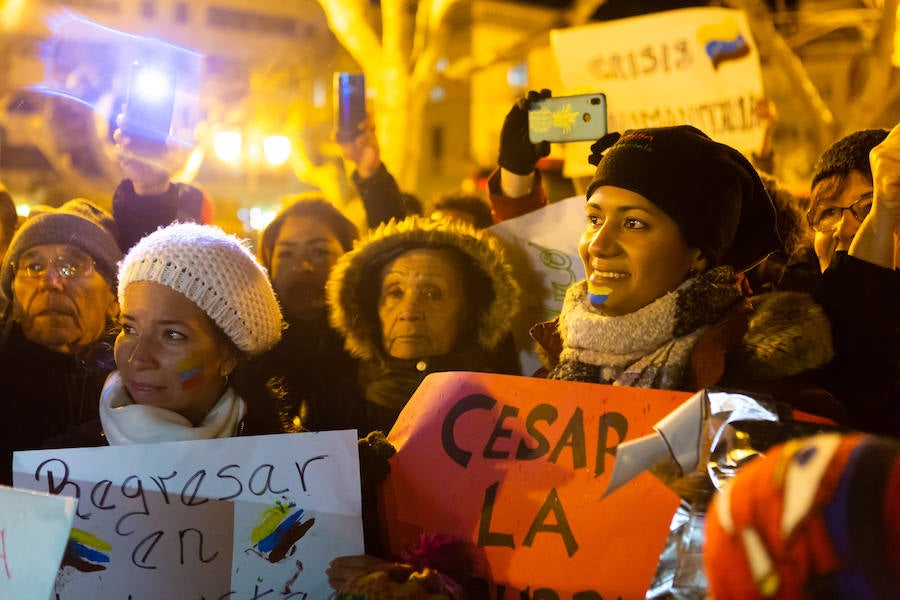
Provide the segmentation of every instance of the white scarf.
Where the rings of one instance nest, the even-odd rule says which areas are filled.
[[[236,435],[240,424],[247,411],[245,402],[229,387],[197,427],[193,426],[188,419],[177,413],[160,407],[135,404],[127,392],[117,371],[108,376],[101,394],[99,409],[101,421],[105,435],[110,445],[210,439],[232,437]]]

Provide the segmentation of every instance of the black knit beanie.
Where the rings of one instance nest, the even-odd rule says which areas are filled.
[[[14,268],[25,251],[35,246],[49,244],[62,244],[76,246],[94,259],[96,269],[110,286],[112,290],[116,290],[117,264],[123,257],[116,240],[114,221],[110,214],[86,199],[72,199],[58,208],[46,207],[36,207],[16,232],[5,255],[0,273],[0,287],[6,298],[11,299]]]
[[[851,171],[858,171],[865,175],[870,182],[873,178],[869,158],[869,152],[886,138],[889,132],[885,129],[868,129],[854,132],[842,138],[828,147],[818,160],[814,170],[810,189],[815,188],[816,184],[823,179],[835,175],[847,176]]]
[[[689,245],[700,249],[712,266],[727,264],[739,271],[746,270],[780,247],[776,226],[775,209],[755,169],[741,153],[726,145],[714,141],[693,126],[680,126],[628,130],[603,153],[592,181],[587,190],[587,199],[599,186],[615,186],[640,194],[660,208],[677,223]]]

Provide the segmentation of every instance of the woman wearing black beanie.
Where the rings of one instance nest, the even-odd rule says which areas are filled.
[[[830,327],[822,310],[805,293],[781,292],[749,297],[741,272],[757,264],[778,247],[775,210],[753,166],[735,149],[714,141],[693,126],[676,126],[633,130],[607,136],[592,147],[597,170],[587,192],[586,227],[578,246],[587,278],[570,287],[558,319],[534,326],[532,334],[543,349],[549,378],[629,386],[693,391],[714,385],[767,393],[800,409],[842,420],[845,415],[833,397],[808,381],[804,375],[827,364],[832,357]]]

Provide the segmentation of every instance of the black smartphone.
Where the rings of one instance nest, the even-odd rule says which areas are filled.
[[[159,154],[166,151],[166,142],[170,131],[174,109],[176,80],[174,72],[154,65],[135,62],[131,67],[121,129],[129,137],[131,149],[138,153]]]
[[[334,76],[335,139],[341,143],[348,143],[360,135],[359,124],[366,119],[365,79],[364,74],[357,74],[341,72],[336,72]]]
[[[607,134],[607,109],[605,93],[595,93],[569,96],[552,97],[531,103],[528,115],[530,141],[535,144],[544,141],[552,142],[595,141]]]

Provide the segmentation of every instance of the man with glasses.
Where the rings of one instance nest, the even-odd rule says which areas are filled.
[[[107,374],[113,369],[112,343],[118,310],[115,294],[116,266],[122,255],[117,244],[111,215],[86,200],[75,199],[59,207],[35,209],[16,233],[4,257],[0,275],[0,287],[6,299],[0,334],[0,376],[3,380],[2,397],[4,415],[0,422],[0,482],[10,484],[12,451],[52,446],[101,444],[97,411],[99,395]]]
[[[900,129],[900,125],[893,130],[875,129],[857,131],[837,141],[822,154],[814,170],[807,221],[814,232],[814,247],[822,272],[821,288],[817,298],[826,310],[832,325],[836,358],[827,370],[828,387],[846,406],[852,425],[863,430],[900,436],[900,271],[900,248],[896,242],[900,217]]]

